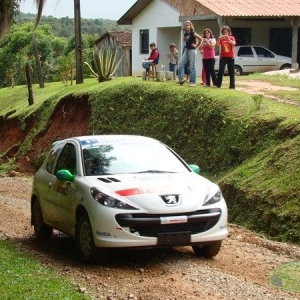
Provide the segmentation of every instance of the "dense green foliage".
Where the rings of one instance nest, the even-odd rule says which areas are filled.
[[[38,117],[35,130],[30,132],[20,147],[18,154],[25,155],[30,148],[33,139],[46,128],[50,117],[57,103],[63,99],[75,102],[87,94],[92,112],[89,132],[96,134],[120,133],[145,135],[157,138],[172,147],[189,163],[198,164],[204,175],[219,183],[229,206],[229,220],[265,234],[272,238],[300,243],[300,211],[298,201],[300,197],[299,155],[300,115],[299,109],[294,106],[272,101],[264,98],[258,108],[251,94],[224,89],[206,89],[202,88],[188,89],[171,82],[154,82],[131,78],[115,78],[100,84],[95,80],[87,79],[83,85],[61,87],[58,83],[47,86],[47,98],[39,89],[35,90],[36,105],[28,107],[22,97],[27,90],[23,87],[16,87],[19,95],[13,104],[9,105],[10,89],[3,90],[0,108],[3,125],[6,118],[18,117],[23,120],[30,115]],[[300,82],[285,79],[286,84],[299,86]],[[299,100],[299,92],[293,95]],[[37,159],[41,159],[40,154]]]
[[[74,19],[66,17],[58,19],[51,17],[42,17],[40,24],[35,31],[36,41],[42,69],[42,71],[45,82],[61,81],[66,84],[75,78],[75,34]],[[17,23],[11,27],[10,32],[0,40],[0,87],[12,86],[22,84],[26,84],[25,71],[25,64],[29,62],[33,75],[32,79],[33,83],[38,82],[37,78],[36,65],[32,41],[34,24],[36,15],[32,14],[21,14],[16,19]],[[102,35],[108,31],[123,31],[129,28],[117,25],[116,21],[99,19],[94,20],[90,19],[81,19],[82,33],[82,49],[83,61],[93,65],[93,50],[95,41]],[[91,72],[86,65],[83,69],[83,75],[86,79],[91,76]]]
[[[14,25],[8,35],[0,41],[0,66],[1,70],[0,77],[0,86],[12,86],[22,84],[26,84],[25,72],[24,70],[26,61],[32,66],[33,82],[37,82],[36,64],[34,54],[32,38],[33,34],[32,30],[34,25],[33,23],[26,23],[21,26]],[[67,39],[55,36],[53,33],[50,25],[41,25],[35,30],[35,34],[37,42],[37,46],[43,74],[44,80],[48,82],[63,80],[63,75],[67,74],[71,75],[71,70],[75,68],[75,56],[74,51],[75,47],[74,36]],[[92,60],[93,50],[92,46],[96,37],[87,35],[83,35],[82,39],[83,45],[83,60],[91,62]],[[90,71],[86,67],[85,77],[90,76]]]
[[[81,18],[82,34],[85,34],[100,37],[108,31],[131,31],[131,26],[118,25],[116,20],[100,19],[89,19]],[[52,16],[42,16],[40,23],[40,25],[50,25],[55,36],[67,38],[74,35],[74,18],[65,17],[63,18],[55,18]],[[16,19],[17,24],[22,25],[22,24],[35,21],[36,15],[28,13],[27,14],[21,13],[19,14]]]
[[[9,35],[8,35],[0,41],[0,66],[1,70],[0,77],[0,85],[3,86],[7,85],[24,84],[26,83],[24,67],[26,62],[29,61],[31,66],[35,69],[35,60],[32,39],[33,35],[32,31],[33,27],[33,23],[27,23],[22,26],[13,26]],[[43,70],[44,77],[49,79],[53,73],[53,68],[58,62],[60,55],[62,55],[65,47],[67,46],[67,42],[61,38],[55,37],[49,25],[43,25],[38,28],[35,34],[37,41],[37,46]]]

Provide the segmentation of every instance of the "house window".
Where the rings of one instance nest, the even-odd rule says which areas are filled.
[[[149,54],[149,30],[140,30],[140,54]]]

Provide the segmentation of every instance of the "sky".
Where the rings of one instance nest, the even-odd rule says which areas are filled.
[[[127,11],[137,0],[80,0],[81,18],[92,19],[96,19],[100,18],[102,19],[117,20],[124,15]],[[43,10],[43,16],[52,16],[56,18],[67,17],[74,18],[74,0],[46,0],[45,6]],[[34,4],[34,0],[22,0],[20,8],[21,12],[26,13],[31,13],[36,14],[37,10]]]

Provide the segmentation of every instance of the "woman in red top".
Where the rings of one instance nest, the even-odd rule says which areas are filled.
[[[224,26],[221,31],[222,34],[217,41],[216,46],[220,46],[220,60],[218,76],[217,83],[217,87],[221,87],[224,73],[226,65],[227,65],[228,72],[230,79],[230,84],[229,88],[231,89],[235,89],[235,70],[234,51],[234,47],[236,43],[236,39],[232,35],[230,27],[226,26]]]

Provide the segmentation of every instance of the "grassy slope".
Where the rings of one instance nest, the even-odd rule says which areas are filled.
[[[230,221],[240,224],[278,239],[300,243],[300,209],[297,201],[300,197],[299,154],[300,111],[297,107],[263,99],[260,109],[256,108],[251,95],[241,92],[224,89],[207,89],[200,87],[193,89],[182,87],[170,82],[144,82],[139,79],[127,78],[117,78],[109,82],[99,83],[95,79],[85,80],[84,84],[64,87],[61,83],[47,84],[45,90],[34,86],[35,105],[28,107],[27,102],[27,90],[25,86],[1,89],[0,119],[18,117],[21,125],[30,114],[39,115],[39,122],[34,133],[28,137],[20,153],[25,153],[35,135],[44,128],[52,111],[59,100],[66,95],[73,95],[76,102],[76,94],[89,93],[93,117],[90,125],[91,131],[98,134],[107,133],[123,133],[148,135],[159,139],[171,146],[189,163],[198,163],[204,174],[219,183],[228,203]],[[299,83],[283,77],[265,77],[261,75],[261,79],[299,87]],[[299,96],[291,93],[290,98]],[[252,77],[257,80],[257,74]]]
[[[1,262],[0,266],[1,278],[1,283],[0,287],[1,299],[26,299],[30,300],[41,299],[62,299],[83,300],[92,299],[92,295],[82,294],[77,286],[64,276],[45,267],[38,263],[35,259],[25,255],[12,245],[5,241],[0,240],[0,254]]]

